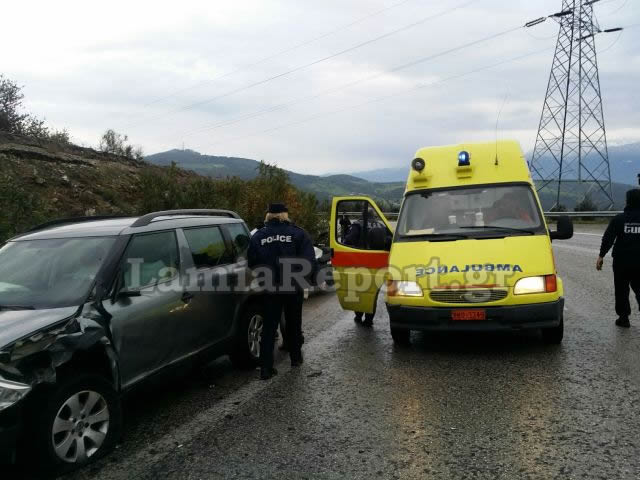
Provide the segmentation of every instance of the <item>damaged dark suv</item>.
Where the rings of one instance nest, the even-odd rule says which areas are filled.
[[[262,321],[259,304],[244,286],[249,279],[245,257],[250,235],[244,222],[233,212],[221,210],[178,210],[152,213],[138,218],[115,218],[93,217],[50,222],[9,241],[0,249],[0,455],[12,462],[22,442],[28,442],[29,460],[48,470],[62,471],[98,458],[118,441],[122,419],[120,399],[123,393],[143,380],[181,361],[206,361],[222,354],[230,354],[233,361],[246,365],[257,361]]]

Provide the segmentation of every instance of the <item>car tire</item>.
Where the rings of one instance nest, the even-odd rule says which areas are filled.
[[[248,305],[241,315],[233,350],[230,355],[231,360],[234,365],[241,368],[253,368],[259,364],[260,346],[262,327],[264,315],[258,304]]]
[[[562,343],[564,332],[564,322],[562,317],[559,325],[555,327],[541,329],[542,337],[544,343],[551,345],[558,345]]]
[[[395,344],[399,345],[403,345],[405,346],[410,344],[410,335],[411,331],[409,329],[397,328],[391,327],[391,335],[393,340]]]
[[[68,472],[97,460],[110,451],[121,437],[122,429],[122,410],[120,398],[111,384],[102,376],[90,374],[82,374],[62,379],[57,386],[38,392],[37,398],[32,405],[34,409],[23,448],[27,450],[35,449],[31,452],[25,451],[24,456],[32,462],[36,471],[57,474]],[[33,457],[38,459],[33,463]]]

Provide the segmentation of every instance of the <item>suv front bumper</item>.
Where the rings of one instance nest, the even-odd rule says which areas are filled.
[[[17,404],[0,411],[0,464],[14,463],[17,445],[21,429],[21,419],[20,406]]]
[[[387,304],[391,328],[425,331],[508,331],[528,329],[558,327],[562,319],[564,304],[564,297],[553,302],[507,306],[490,307],[469,305],[465,308],[486,310],[487,319],[480,321],[451,321],[451,312],[466,307],[419,307]]]

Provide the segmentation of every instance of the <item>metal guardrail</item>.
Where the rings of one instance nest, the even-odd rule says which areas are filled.
[[[596,218],[608,218],[613,217],[624,212],[620,211],[593,211],[577,212],[573,211],[571,212],[544,212],[545,217],[553,218],[563,216],[567,216],[573,218],[581,217]]]
[[[591,211],[579,212],[571,211],[569,212],[544,212],[544,216],[550,218],[554,218],[562,216],[567,216],[573,218],[581,217],[598,218],[608,218],[616,216],[616,215],[624,212],[620,211]],[[399,214],[396,212],[383,212],[384,216],[388,218],[397,218]]]

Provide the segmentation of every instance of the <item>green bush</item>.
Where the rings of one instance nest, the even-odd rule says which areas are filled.
[[[4,213],[0,218],[0,242],[4,242],[8,238],[25,231],[37,224],[46,221],[46,217],[41,200],[34,192],[29,192],[23,187],[15,183],[12,178],[6,175],[0,175],[0,210]]]

